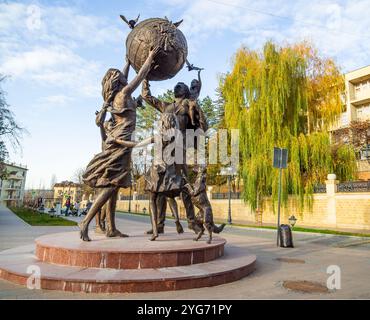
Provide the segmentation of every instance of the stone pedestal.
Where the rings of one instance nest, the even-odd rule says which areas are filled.
[[[224,256],[226,240],[216,236],[209,246],[204,239],[196,243],[191,239],[195,236],[189,232],[179,236],[175,233],[169,233],[162,235],[154,242],[149,241],[148,236],[141,234],[130,234],[130,238],[107,238],[103,236],[91,234],[93,240],[87,243],[79,240],[78,232],[70,232],[44,236],[36,239],[35,244],[4,251],[0,253],[0,278],[25,286],[29,277],[28,269],[30,265],[39,270],[41,289],[45,289],[78,292],[110,293],[167,291],[214,286],[238,280],[246,276],[255,269],[256,257],[234,247],[228,247]]]

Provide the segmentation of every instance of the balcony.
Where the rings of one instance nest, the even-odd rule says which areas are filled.
[[[370,103],[368,104],[362,105],[356,108],[357,118],[357,120],[362,121],[370,120]]]
[[[368,103],[370,102],[370,80],[366,80],[354,85],[354,90],[350,96],[350,103],[355,106]]]
[[[339,126],[341,127],[345,127],[349,125],[350,123],[348,116],[348,114],[346,113],[342,113],[340,116],[339,122]]]
[[[349,115],[345,112],[341,114],[338,120],[334,123],[333,124],[330,130],[332,131],[344,128],[349,126],[350,122],[348,116]]]
[[[4,189],[7,191],[17,191],[21,189],[21,187],[19,186],[9,186]]]
[[[16,175],[12,174],[14,175],[9,175],[7,179],[8,180],[23,180],[24,178],[24,177]]]
[[[351,100],[351,104],[355,106],[357,106],[365,104],[370,103],[370,94],[366,96],[364,95],[360,96],[362,97],[358,97],[356,96],[354,100]]]
[[[10,201],[16,201],[21,200],[21,197],[19,196],[9,196],[3,200]]]

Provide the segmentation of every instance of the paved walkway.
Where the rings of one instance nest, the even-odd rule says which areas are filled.
[[[370,247],[369,238],[363,238],[301,233],[294,232],[295,248],[291,249],[277,248],[275,242],[276,232],[269,230],[242,228],[227,226],[222,234],[227,240],[229,244],[236,245],[249,252],[257,255],[257,270],[251,275],[237,282],[216,287],[170,292],[104,295],[94,294],[69,293],[43,290],[32,291],[20,286],[0,280],[0,298],[45,299],[153,299],[259,299],[339,299],[343,298],[358,299],[370,299]],[[30,227],[5,208],[0,208],[0,250],[31,243],[37,237],[42,234],[76,230],[76,227]],[[327,268],[332,265],[340,266],[341,273],[341,289],[327,294],[311,294],[289,291],[282,287],[282,281],[287,280],[306,280],[318,282],[325,285],[328,277]],[[124,214],[118,214],[117,224],[120,230],[127,233],[147,230],[150,226],[149,217]],[[281,257],[303,260],[304,264],[281,262],[276,259]],[[173,221],[168,221],[167,228],[174,228]],[[81,218],[70,218],[77,221]]]
[[[35,238],[41,235],[66,231],[71,230],[71,231],[79,229],[76,227],[57,227],[59,226],[47,227],[37,226],[33,227],[29,225],[12,212],[7,208],[3,206],[0,206],[0,251],[22,245],[32,243]]]

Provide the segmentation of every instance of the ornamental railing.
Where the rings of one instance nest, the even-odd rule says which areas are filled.
[[[338,192],[370,192],[370,180],[368,181],[359,181],[349,182],[339,183],[338,186]]]

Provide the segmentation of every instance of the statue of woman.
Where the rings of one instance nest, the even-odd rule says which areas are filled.
[[[154,60],[161,49],[157,47],[149,51],[149,56],[135,78],[129,84],[127,81],[128,68],[123,72],[117,69],[109,69],[102,81],[102,92],[104,100],[103,108],[110,112],[112,117],[112,125],[104,144],[104,150],[93,158],[88,165],[83,177],[84,183],[94,188],[101,188],[102,190],[94,202],[84,220],[79,224],[80,230],[80,236],[83,241],[90,241],[88,234],[88,227],[90,222],[106,203],[107,217],[107,226],[106,235],[109,237],[123,237],[127,236],[118,231],[115,226],[115,207],[119,188],[126,188],[131,185],[130,172],[131,152],[134,145],[131,141],[132,135],[135,129],[136,121],[136,110],[137,104],[131,95],[146,77],[151,70]]]

